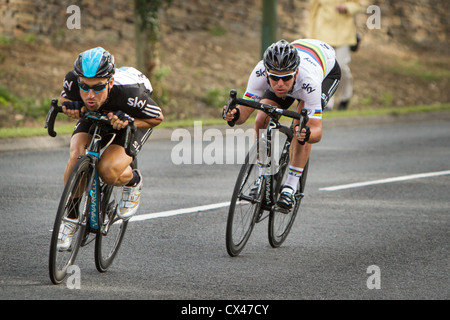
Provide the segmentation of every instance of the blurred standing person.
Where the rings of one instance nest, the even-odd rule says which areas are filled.
[[[341,79],[340,86],[336,93],[339,100],[338,110],[346,110],[353,93],[352,75],[349,66],[351,59],[351,51],[350,47],[356,45],[356,28],[354,16],[360,11],[360,1],[356,0],[310,0],[310,4],[309,37],[323,41],[333,46],[336,51],[336,58],[341,68]],[[329,103],[327,110],[332,109],[334,104],[334,97]]]

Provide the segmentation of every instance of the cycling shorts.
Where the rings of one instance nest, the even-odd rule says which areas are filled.
[[[140,150],[151,134],[154,128],[149,129],[138,129],[135,131],[134,138],[130,142],[130,146],[126,151],[128,155],[132,156],[133,158],[138,154]],[[126,129],[118,130],[111,129],[110,132],[103,134],[101,143],[103,148],[107,145],[111,139],[113,134],[116,134],[111,144],[119,145],[125,148],[126,138]],[[88,121],[83,119],[79,119],[76,125],[72,135],[83,132],[88,133],[92,123]]]

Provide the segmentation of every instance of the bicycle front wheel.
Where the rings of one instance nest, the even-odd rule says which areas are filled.
[[[281,245],[286,239],[291,229],[297,215],[304,194],[303,194],[306,182],[307,173],[309,164],[309,160],[308,160],[298,184],[298,188],[295,197],[295,203],[292,209],[287,213],[279,211],[274,207],[271,210],[269,217],[269,243],[274,248],[280,247]],[[275,190],[276,190],[275,199],[277,199],[282,187],[282,183],[286,180],[288,171],[287,169],[289,160],[286,156],[285,165],[280,167],[280,171],[277,173],[278,177]]]
[[[122,187],[106,185],[104,185],[102,189],[101,218],[102,216],[101,227],[96,236],[95,251],[95,263],[96,267],[99,272],[106,272],[112,263],[118,252],[128,225],[128,220],[124,220],[117,217],[116,213],[122,196]]]
[[[246,158],[245,162],[242,166],[236,182],[229,209],[226,231],[226,246],[228,254],[233,257],[238,255],[245,246],[250,236],[256,221],[257,216],[261,208],[264,191],[264,184],[259,174],[258,166],[256,163],[256,145],[250,151]]]
[[[87,211],[89,207],[88,203],[90,199],[87,191],[91,169],[89,157],[83,157],[75,166],[65,186],[59,205],[53,228],[50,247],[49,262],[49,273],[52,283],[57,284],[61,283],[70,271],[69,267],[73,265],[86,231]],[[75,229],[69,246],[65,247],[61,245],[61,238],[68,229],[64,226],[69,224]]]

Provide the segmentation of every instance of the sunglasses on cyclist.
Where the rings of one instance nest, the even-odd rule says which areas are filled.
[[[97,84],[93,86],[90,86],[85,83],[78,81],[78,85],[80,89],[87,93],[88,92],[92,89],[94,92],[94,93],[98,93],[104,90],[106,87],[110,82],[110,79],[109,81],[103,84]]]
[[[267,71],[266,72],[270,79],[277,82],[281,79],[284,83],[285,82],[290,80],[295,76],[296,72],[291,73],[283,75],[275,74],[271,73]]]

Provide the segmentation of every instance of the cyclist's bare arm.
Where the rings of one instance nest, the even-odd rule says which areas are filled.
[[[317,143],[321,140],[322,136],[322,121],[319,119],[310,119],[307,123],[307,125],[310,129],[311,133],[308,142],[310,144]],[[300,133],[300,136],[297,136],[299,128],[299,125],[293,128],[295,128],[295,135],[299,141],[304,141],[304,140],[306,136],[306,130],[304,127]]]
[[[150,118],[146,119],[142,118],[134,118],[134,123],[137,129],[149,129],[155,127],[160,124],[163,120],[163,115],[162,113],[156,118]],[[122,121],[124,120],[119,119],[119,117],[112,112],[111,111],[108,115],[108,116],[114,129],[121,130],[119,129],[124,129],[128,124],[128,120]]]
[[[323,131],[322,128],[322,120],[320,119],[309,118],[308,122],[305,124],[309,127],[310,131],[310,136],[308,142],[310,144],[317,143],[321,140]],[[298,134],[299,126],[299,120],[294,120],[294,133],[298,140],[299,141],[304,141],[304,140],[306,136],[306,130],[304,127],[301,131],[299,136]],[[297,108],[297,112],[300,112],[304,107],[304,101],[302,101],[298,104]]]
[[[140,118],[135,118],[135,119],[134,123],[137,128],[142,129],[149,129],[157,126],[163,121],[164,117],[161,111],[161,114],[156,118],[150,118],[146,119]]]

